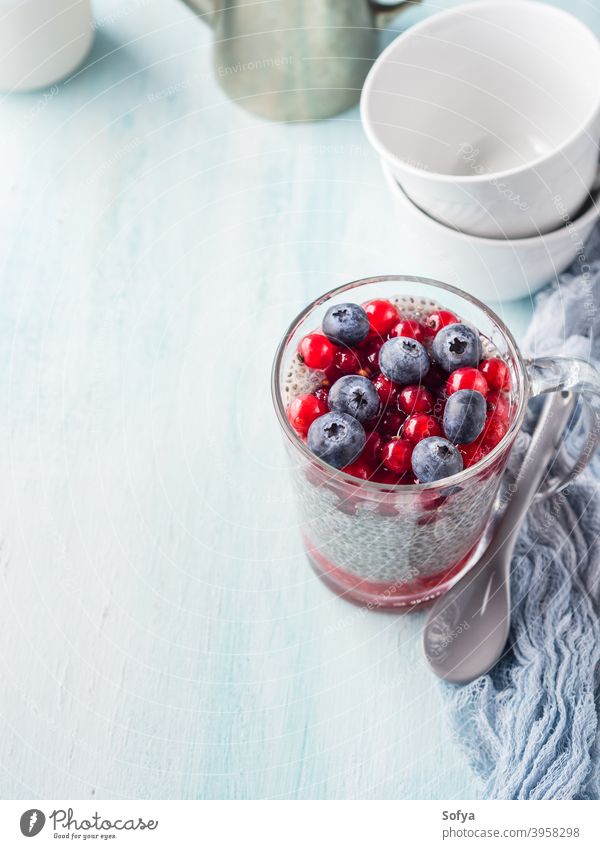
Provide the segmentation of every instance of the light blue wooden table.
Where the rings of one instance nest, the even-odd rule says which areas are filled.
[[[311,574],[301,550],[284,460],[269,396],[269,367],[281,329],[310,298],[347,279],[388,272],[420,272],[403,264],[403,246],[375,157],[363,137],[356,109],[323,124],[277,126],[253,118],[225,100],[209,70],[210,35],[177,0],[98,1],[96,42],[86,68],[53,91],[1,100],[0,309],[2,480],[1,593],[0,797],[101,798],[473,798],[479,787],[446,729],[439,687],[425,669],[420,650],[421,618],[365,613],[332,596]],[[518,335],[528,323],[529,303],[499,307]],[[600,25],[600,11],[584,1],[567,5],[592,24]],[[440,6],[413,10],[403,25]]]

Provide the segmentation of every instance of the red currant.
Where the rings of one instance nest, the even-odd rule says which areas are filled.
[[[404,474],[411,471],[411,458],[414,446],[411,442],[406,439],[392,439],[384,445],[381,455],[382,461],[385,467],[390,471],[400,474]]]
[[[359,479],[366,480],[370,478],[373,471],[369,464],[363,461],[359,458],[353,463],[343,468],[343,471],[348,474]]]
[[[434,405],[434,399],[430,391],[425,387],[418,385],[407,385],[398,393],[398,408],[407,413],[428,413],[432,412]]]
[[[437,420],[431,416],[421,413],[415,413],[407,418],[402,433],[404,439],[409,440],[414,443],[419,442],[424,439],[433,436],[443,436],[442,430]]]
[[[368,369],[370,373],[377,373],[379,370],[379,353],[384,340],[374,337],[370,337],[361,349],[361,359],[366,369]]]
[[[384,443],[382,436],[374,431],[367,435],[365,445],[358,460],[362,460],[371,465],[378,465],[380,462],[380,453]]]
[[[395,485],[401,482],[398,475],[384,468],[380,468],[373,473],[372,480],[380,484]]]
[[[497,446],[507,433],[508,429],[508,424],[493,413],[487,415],[483,432],[480,438],[484,446],[489,450]]]
[[[497,358],[490,358],[482,361],[478,368],[485,377],[489,387],[494,390],[500,390],[508,388],[509,373],[507,364],[501,359]]]
[[[433,310],[427,317],[426,322],[427,327],[431,333],[436,334],[443,328],[451,324],[457,323],[459,320],[455,314],[447,310]]]
[[[389,333],[389,337],[406,337],[415,339],[421,343],[425,342],[427,335],[426,329],[417,321],[410,319],[401,319],[398,323],[393,326]]]
[[[327,410],[328,407],[328,399],[329,389],[326,387],[321,387],[314,392],[315,397],[323,404],[324,404]]]
[[[488,390],[488,385],[486,379],[477,368],[465,367],[456,370],[450,374],[446,384],[446,392],[448,396],[460,390],[468,389],[477,391],[486,397]]]
[[[356,353],[350,350],[336,349],[333,358],[333,362],[326,370],[326,375],[331,382],[335,382],[341,376],[358,373],[361,368],[361,364]]]
[[[378,424],[378,430],[383,434],[389,436],[398,435],[401,428],[405,420],[405,416],[399,414],[394,412],[388,411],[381,418]]]
[[[314,395],[298,395],[290,404],[287,410],[287,416],[290,423],[295,430],[302,436],[306,436],[312,422],[319,417],[327,413],[327,406]]]
[[[447,378],[445,373],[436,365],[431,365],[423,381],[424,385],[435,392],[439,391],[444,384]]]
[[[442,421],[447,400],[445,395],[440,395],[435,399],[433,408],[432,413],[438,420]]]
[[[503,421],[508,421],[510,413],[510,403],[508,398],[504,393],[495,391],[489,393],[486,399],[488,412],[494,414]]]
[[[381,337],[385,337],[391,329],[394,324],[399,321],[399,313],[394,304],[387,300],[383,299],[378,299],[367,302],[363,306],[368,316],[371,329],[371,332]]]
[[[397,393],[397,388],[394,383],[382,374],[380,374],[373,380],[373,384],[378,394],[383,405],[388,405],[395,400]]]
[[[317,333],[307,334],[301,341],[298,350],[301,357],[306,366],[315,369],[326,369],[332,364],[336,348],[323,334]]]
[[[464,469],[472,466],[479,462],[485,456],[486,452],[480,441],[477,441],[470,444],[459,445],[457,446],[463,458]]]

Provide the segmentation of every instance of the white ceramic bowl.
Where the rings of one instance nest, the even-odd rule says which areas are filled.
[[[560,213],[564,220],[562,227],[548,234],[518,239],[494,239],[466,235],[444,225],[429,216],[415,205],[402,190],[388,166],[382,163],[386,181],[393,195],[398,217],[398,232],[402,240],[406,272],[445,281],[462,289],[485,301],[503,301],[530,295],[563,271],[578,257],[578,269],[584,274],[587,265],[584,244],[600,214],[600,191],[598,191],[580,215],[571,220],[563,209]]]
[[[600,134],[600,44],[594,34],[572,15],[550,5],[524,0],[480,0],[434,15],[403,33],[381,54],[368,75],[361,98],[361,117],[369,140],[411,198],[430,215],[451,226],[479,236],[513,238],[551,231],[559,224],[554,198],[559,195],[565,211],[572,216],[585,200],[595,175]]]

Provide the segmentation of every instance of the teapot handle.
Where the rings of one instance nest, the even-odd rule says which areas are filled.
[[[207,25],[212,26],[213,22],[213,18],[217,5],[215,0],[182,0],[198,17],[200,17]]]
[[[420,2],[420,0],[401,0],[401,2],[389,3],[378,2],[378,0],[369,0],[369,4],[374,15],[375,19],[375,24],[377,28],[384,28],[398,14],[402,11],[407,9]]]

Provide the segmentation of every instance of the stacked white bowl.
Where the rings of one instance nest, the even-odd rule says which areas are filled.
[[[530,0],[480,0],[432,16],[398,37],[378,58],[366,80],[361,100],[361,115],[366,134],[381,159],[387,182],[397,203],[401,233],[415,267],[407,270],[451,282],[481,297],[498,301],[530,294],[568,266],[579,255],[585,262],[584,243],[598,216],[596,175],[598,167],[600,128],[600,41],[578,19],[560,9]]]

